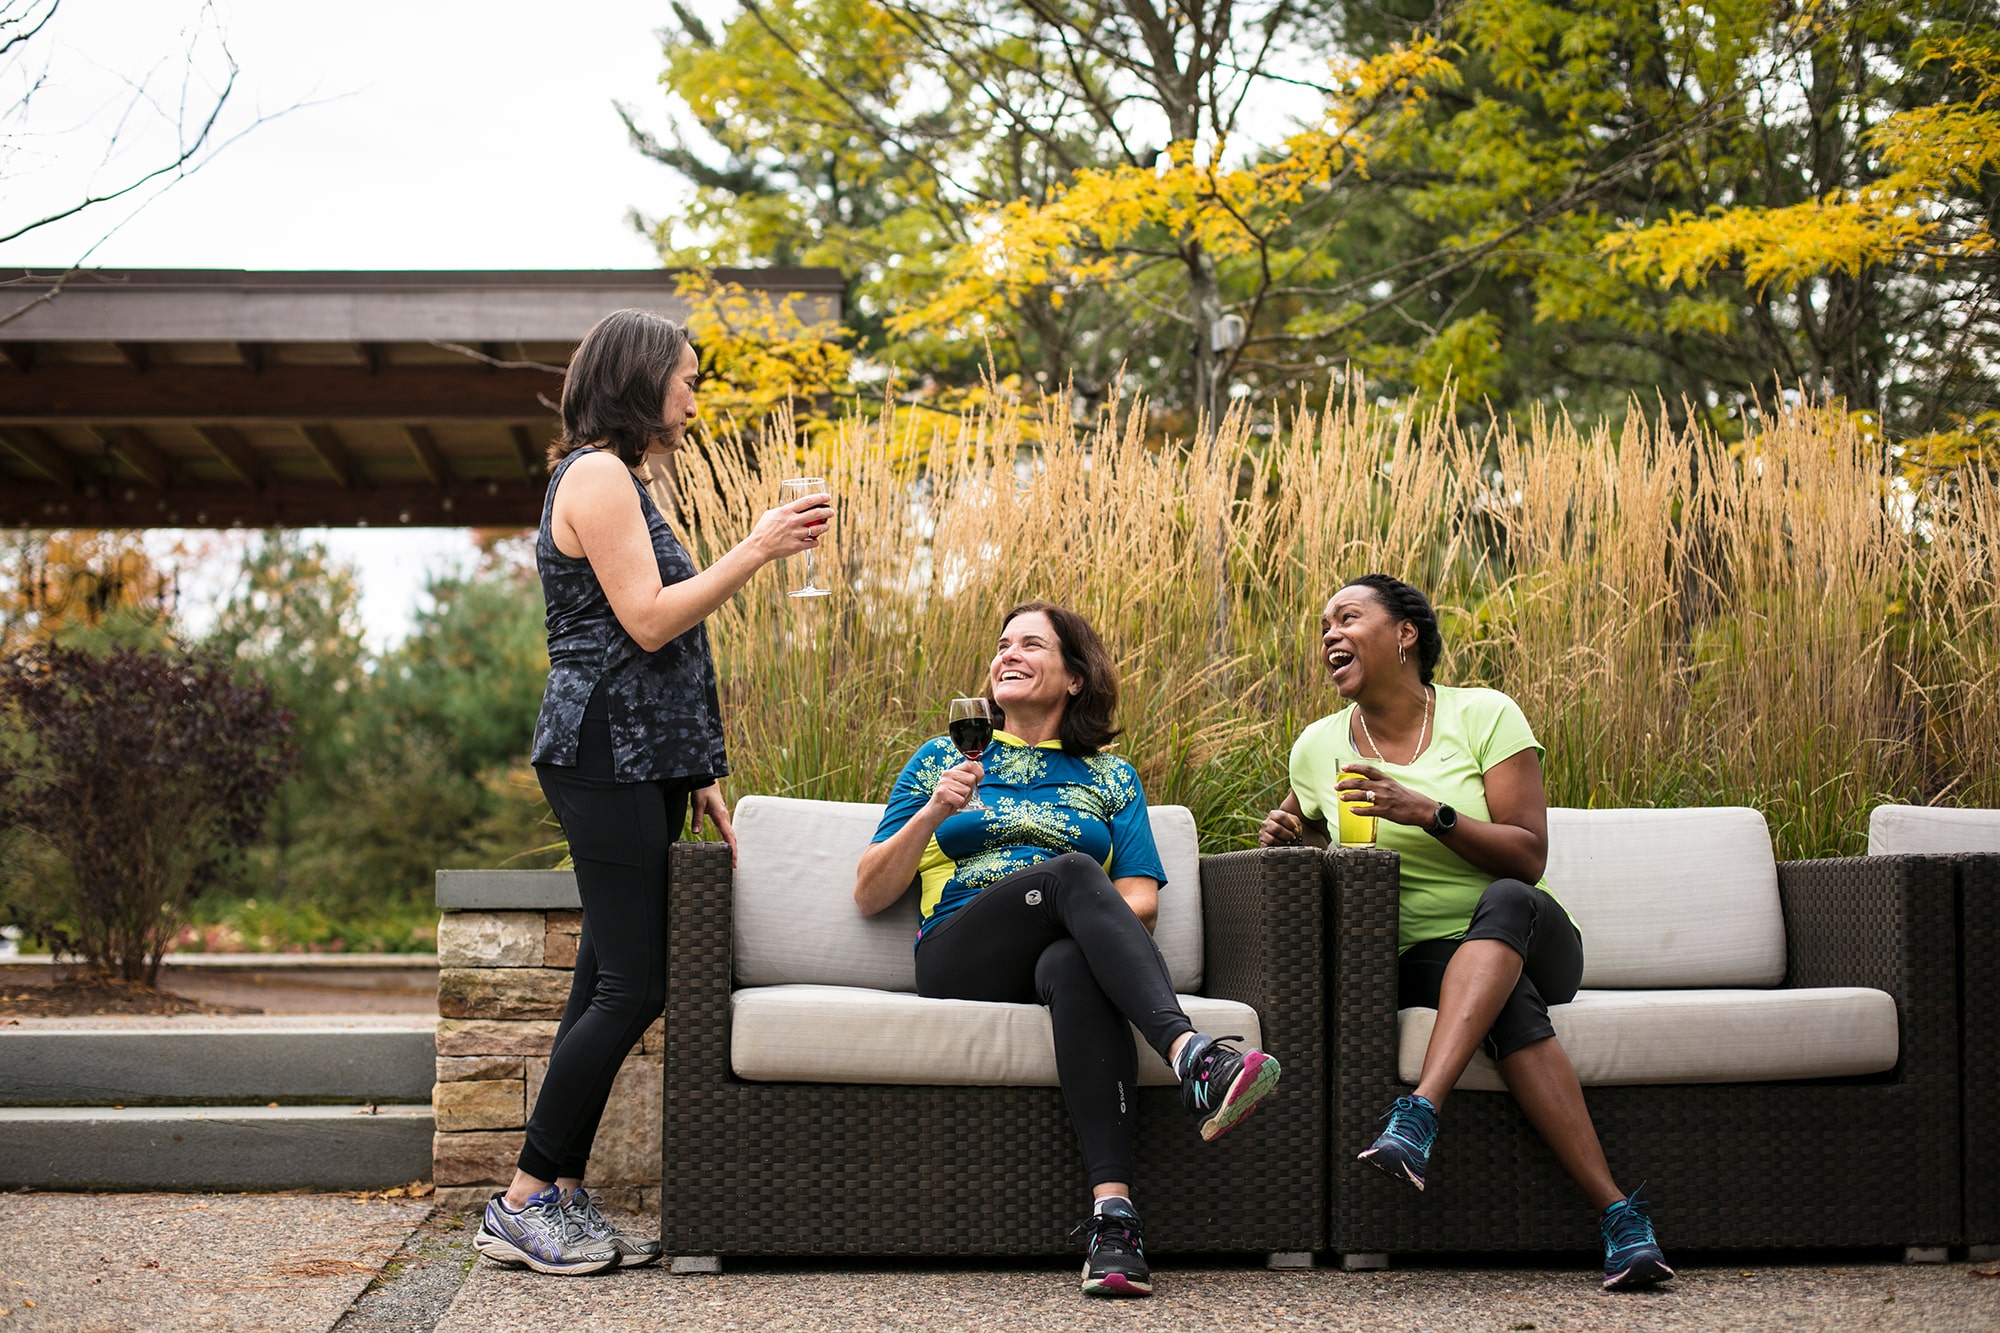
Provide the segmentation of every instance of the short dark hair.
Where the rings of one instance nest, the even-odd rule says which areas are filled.
[[[1047,601],[1032,600],[1014,606],[1002,619],[1002,629],[1023,615],[1039,612],[1048,618],[1056,633],[1066,670],[1081,683],[1079,690],[1066,704],[1058,733],[1064,753],[1082,756],[1095,755],[1121,733],[1114,723],[1119,689],[1115,665],[1094,628],[1079,614]],[[1004,723],[1004,710],[992,699],[989,685],[988,696],[997,719]]]
[[[1417,651],[1421,682],[1431,684],[1434,668],[1442,654],[1442,638],[1433,606],[1423,592],[1408,583],[1385,574],[1371,573],[1348,580],[1342,587],[1362,586],[1371,589],[1394,619],[1411,622],[1417,631]]]
[[[586,334],[570,358],[561,393],[562,437],[550,446],[548,460],[550,467],[579,448],[593,445],[611,450],[629,467],[637,466],[654,443],[671,436],[673,429],[662,420],[670,379],[690,341],[686,327],[653,312],[626,308],[605,316]]]

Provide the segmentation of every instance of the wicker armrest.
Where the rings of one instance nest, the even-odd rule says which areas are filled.
[[[1324,853],[1335,889],[1329,924],[1329,946],[1336,1069],[1392,1081],[1396,1072],[1400,858],[1394,852],[1372,849],[1337,848]]]
[[[1786,936],[1786,987],[1869,987],[1889,993],[1897,1004],[1904,1069],[1956,1063],[1957,991],[1955,868],[1951,858],[1939,856],[1875,856],[1780,863],[1778,873]]]
[[[726,843],[680,842],[672,848],[669,873],[666,1026],[672,1051],[666,1063],[667,1087],[690,1089],[712,1087],[729,1080],[729,1001],[733,974],[732,913],[733,868]]]
[[[1201,857],[1205,994],[1250,1005],[1261,1013],[1276,1008],[1297,1006],[1308,983],[1314,996],[1322,994],[1322,937],[1325,890],[1320,856],[1302,849],[1270,849],[1233,852]]]

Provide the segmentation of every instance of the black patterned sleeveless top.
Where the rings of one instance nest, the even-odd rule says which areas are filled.
[[[551,518],[556,489],[569,466],[593,448],[574,450],[557,464],[548,483],[536,546],[537,564],[545,597],[550,676],[534,734],[531,762],[561,766],[576,765],[579,733],[586,713],[608,719],[616,780],[622,782],[714,780],[728,773],[716,675],[705,626],[698,624],[653,652],[646,652],[621,626],[588,560],[563,554],[552,539]],[[697,568],[637,477],[633,477],[663,585],[693,577]]]

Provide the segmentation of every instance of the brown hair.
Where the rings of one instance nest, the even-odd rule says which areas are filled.
[[[562,437],[548,448],[550,468],[579,448],[594,445],[613,451],[627,467],[638,466],[652,444],[672,436],[673,430],[663,419],[669,381],[690,341],[686,327],[648,310],[624,309],[605,316],[584,337],[570,359],[561,394]]]
[[[1003,616],[1002,629],[1022,615],[1039,612],[1046,616],[1055,630],[1066,670],[1079,682],[1080,690],[1067,701],[1058,732],[1063,751],[1069,755],[1094,755],[1121,733],[1113,723],[1119,690],[1115,665],[1092,625],[1079,614],[1047,601],[1033,600],[1016,605]],[[989,685],[988,697],[997,720],[1004,722],[1004,710],[992,699]]]

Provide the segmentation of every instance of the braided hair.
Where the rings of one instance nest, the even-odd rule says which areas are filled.
[[[1432,682],[1433,670],[1442,653],[1442,638],[1434,609],[1425,594],[1411,584],[1382,573],[1368,573],[1349,580],[1342,587],[1366,587],[1373,591],[1394,619],[1412,623],[1418,633],[1416,646],[1421,682],[1427,685]]]

